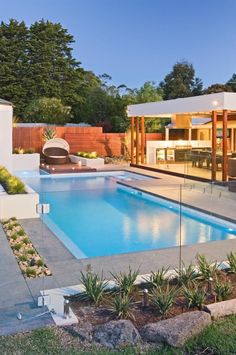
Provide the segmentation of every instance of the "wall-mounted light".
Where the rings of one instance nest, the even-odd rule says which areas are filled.
[[[218,106],[219,104],[220,103],[216,100],[215,99],[212,103],[213,106]]]

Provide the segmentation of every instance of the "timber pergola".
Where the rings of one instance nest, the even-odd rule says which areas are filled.
[[[217,166],[216,162],[217,134],[217,117],[222,121],[222,181],[227,181],[227,125],[228,119],[236,119],[236,93],[223,92],[192,97],[140,104],[130,105],[127,108],[128,117],[131,117],[131,165],[139,165],[141,154],[141,164],[144,164],[145,148],[145,118],[175,118],[179,123],[183,122],[182,128],[184,128],[184,124],[187,124],[186,128],[192,125],[188,126],[187,122],[194,117],[195,118],[210,117],[212,126],[211,129],[212,154],[211,175],[211,180],[216,181],[216,174]],[[135,147],[136,149],[136,159],[134,159],[134,155]],[[135,135],[136,136],[136,148],[135,146]]]

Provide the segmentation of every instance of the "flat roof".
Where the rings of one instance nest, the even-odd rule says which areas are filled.
[[[13,104],[11,102],[1,99],[0,100],[0,105],[7,105],[12,106]]]
[[[129,117],[135,116],[154,117],[167,117],[176,114],[193,114],[200,115],[204,113],[210,113],[214,110],[217,111],[221,111],[225,109],[232,111],[236,111],[236,93],[226,92],[222,92],[220,93],[216,93],[205,95],[195,96],[191,97],[168,100],[156,102],[152,102],[140,104],[129,105],[127,108],[127,113]]]

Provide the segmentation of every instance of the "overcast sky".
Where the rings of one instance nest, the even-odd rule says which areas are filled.
[[[126,84],[131,88],[140,86],[146,81],[152,80],[158,83],[169,72],[176,61],[187,60],[193,64],[197,74],[203,81],[205,86],[215,83],[225,83],[236,70],[236,0],[0,0],[0,19],[5,22],[12,18],[19,20],[23,20],[29,25],[33,22],[42,18],[61,23],[75,37],[74,56],[81,61],[84,68],[91,70],[98,74],[106,73],[111,75],[115,84]]]

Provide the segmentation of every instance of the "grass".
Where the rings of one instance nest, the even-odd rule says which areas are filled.
[[[29,333],[15,335],[13,336],[0,337],[0,353],[6,355],[46,355],[78,355],[82,354],[87,355],[108,355],[112,354],[135,355],[143,354],[148,355],[191,355],[203,354],[226,355],[235,354],[236,344],[236,316],[232,316],[227,318],[219,320],[207,328],[198,336],[190,340],[183,349],[176,349],[166,346],[159,349],[153,347],[149,348],[136,348],[128,347],[120,351],[113,352],[100,347],[92,346],[82,342],[76,337],[70,334],[66,329],[50,327],[33,331]]]

